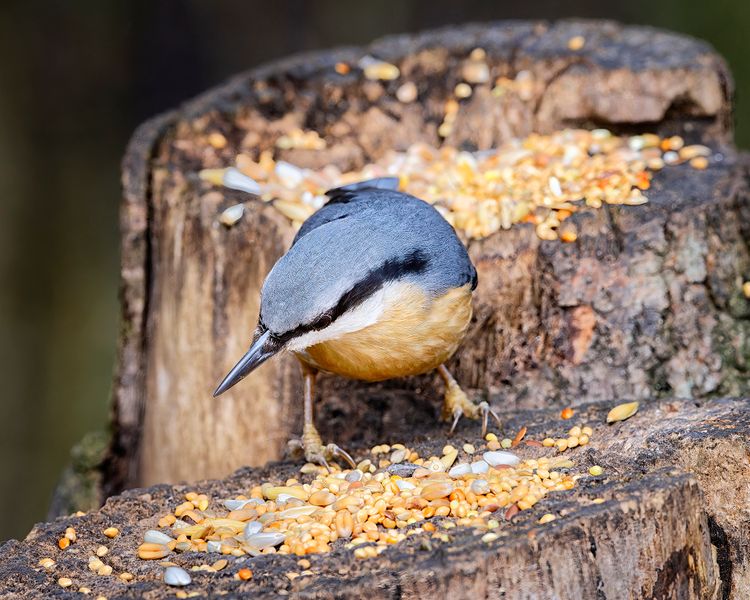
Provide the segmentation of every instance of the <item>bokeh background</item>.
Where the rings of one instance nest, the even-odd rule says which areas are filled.
[[[706,39],[727,58],[735,77],[737,92],[736,135],[740,147],[750,147],[750,2],[746,0],[632,0],[506,1],[432,0],[352,1],[144,0],[3,1],[0,5],[0,428],[0,539],[25,536],[34,522],[45,518],[54,486],[70,455],[70,449],[85,433],[106,428],[117,327],[119,162],[131,132],[140,122],[187,99],[235,73],[290,53],[336,45],[363,44],[378,36],[464,22],[517,18],[605,18],[669,28]]]

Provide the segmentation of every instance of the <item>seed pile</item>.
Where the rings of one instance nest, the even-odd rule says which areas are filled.
[[[315,475],[309,484],[292,478],[281,485],[267,483],[254,487],[247,494],[224,500],[214,500],[203,494],[190,492],[175,510],[159,519],[160,530],[147,531],[137,554],[146,560],[167,558],[172,552],[199,552],[237,556],[279,553],[301,556],[331,551],[333,542],[344,540],[357,558],[375,557],[387,547],[422,532],[438,538],[445,538],[444,530],[459,526],[473,528],[487,543],[499,537],[491,531],[500,525],[494,514],[502,509],[505,520],[531,508],[550,492],[572,490],[580,475],[570,474],[573,462],[561,456],[522,459],[510,452],[487,449],[480,454],[475,445],[465,443],[462,447],[466,461],[457,463],[460,450],[450,445],[444,446],[441,456],[420,457],[418,453],[401,444],[375,446],[368,457],[353,469],[328,471],[316,465],[306,464],[301,469],[302,474]],[[193,569],[215,571],[226,566],[226,559]],[[487,448],[498,447],[497,436],[487,434]],[[170,572],[169,581],[186,581],[182,573]],[[240,572],[235,577],[248,579],[252,574]],[[554,519],[554,515],[544,515],[542,524]],[[512,443],[523,437],[525,427]]]
[[[349,550],[356,559],[369,559],[412,536],[421,536],[419,543],[450,542],[449,530],[459,527],[474,533],[483,544],[498,540],[502,521],[510,521],[520,512],[530,510],[552,492],[572,491],[581,477],[599,477],[605,472],[598,464],[576,473],[573,461],[559,452],[586,444],[594,432],[590,426],[575,426],[567,432],[566,447],[527,438],[527,427],[521,427],[513,438],[500,439],[492,432],[479,442],[445,446],[430,457],[402,444],[378,444],[352,470],[333,465],[331,471],[309,462],[300,468],[300,476],[281,482],[264,482],[232,498],[213,498],[197,491],[188,492],[171,511],[158,517],[157,528],[146,530],[135,553],[142,561],[156,561],[161,568],[161,580],[167,585],[178,588],[192,584],[191,572],[219,573],[234,562],[234,579],[252,580],[251,563],[239,564],[254,556],[272,554],[296,556],[299,569],[285,574],[288,579],[314,574],[307,555]],[[109,548],[101,544],[92,548],[86,566],[99,577],[115,577],[126,584],[138,579],[133,573],[117,569],[110,563]],[[80,584],[68,573],[62,572],[53,558],[43,557],[37,565],[55,576],[58,586],[89,594],[93,590]],[[177,553],[198,552],[207,555],[205,563],[183,568],[172,561]],[[68,526],[58,544],[61,552],[80,539],[80,534]],[[101,530],[102,541],[122,535],[117,527],[109,526]],[[520,446],[535,447],[534,457],[521,458],[515,452]],[[557,520],[557,514],[545,513],[535,520],[541,525]],[[177,598],[190,598],[200,593],[175,589]],[[575,435],[578,443],[569,443]]]
[[[582,427],[578,426],[574,426],[568,431],[568,435],[560,438],[545,438],[541,444],[546,447],[555,447],[559,452],[563,452],[567,449],[587,445],[593,432],[592,428],[587,426]]]
[[[573,242],[577,237],[576,227],[567,218],[584,207],[598,208],[605,204],[639,205],[648,202],[644,192],[651,186],[651,171],[687,162],[695,169],[706,168],[711,151],[706,146],[688,145],[678,136],[663,139],[653,133],[621,138],[604,129],[592,130],[562,130],[549,135],[533,134],[523,139],[514,140],[494,150],[474,153],[464,152],[448,146],[437,148],[419,142],[404,152],[390,152],[379,161],[355,172],[341,173],[334,165],[315,171],[300,168],[284,161],[276,161],[271,151],[262,152],[257,161],[243,153],[236,158],[236,168],[203,170],[201,175],[205,180],[258,194],[264,201],[273,201],[273,205],[298,226],[326,202],[325,191],[346,184],[380,176],[399,176],[401,190],[423,199],[434,205],[453,226],[470,238],[483,238],[518,223],[532,223],[540,239]],[[277,140],[277,146],[292,147],[291,140],[308,140],[323,146],[317,137],[300,130]],[[443,128],[453,123],[460,105],[452,99],[447,105]],[[237,216],[222,216],[222,222],[230,226],[242,216],[233,208]]]

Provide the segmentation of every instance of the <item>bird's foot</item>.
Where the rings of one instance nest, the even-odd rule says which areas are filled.
[[[482,436],[484,437],[487,431],[488,422],[490,415],[494,419],[501,431],[502,429],[502,423],[498,415],[489,405],[485,400],[477,404],[471,401],[457,383],[452,382],[447,385],[442,411],[442,416],[445,421],[453,421],[450,430],[450,434],[453,433],[461,417],[464,416],[471,419],[482,419]]]
[[[344,450],[336,444],[332,443],[324,445],[320,436],[314,425],[310,424],[306,424],[303,429],[303,433],[300,439],[293,439],[288,442],[288,450],[293,453],[303,452],[305,459],[309,462],[323,466],[330,471],[329,461],[334,461],[340,459],[347,463],[352,469],[356,468],[356,464],[350,455]]]

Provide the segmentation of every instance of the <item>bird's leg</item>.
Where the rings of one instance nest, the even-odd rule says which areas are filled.
[[[304,419],[302,438],[290,440],[288,444],[290,451],[303,451],[306,461],[324,466],[330,471],[329,460],[342,459],[352,467],[357,467],[350,455],[336,444],[330,444],[324,445],[320,436],[314,424],[313,413],[313,407],[315,383],[318,371],[300,361],[302,366],[304,382]]]
[[[499,428],[502,429],[502,424],[499,417],[485,400],[477,404],[472,403],[443,363],[436,369],[446,384],[446,389],[442,411],[442,419],[453,422],[449,433],[453,433],[458,422],[462,416],[472,419],[482,419],[482,437],[486,434],[489,415],[497,422]]]

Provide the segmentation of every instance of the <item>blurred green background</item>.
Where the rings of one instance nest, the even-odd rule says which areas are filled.
[[[139,122],[171,107],[239,71],[289,53],[335,45],[364,43],[378,36],[464,22],[516,18],[593,17],[666,27],[708,40],[729,62],[737,84],[737,141],[743,148],[750,146],[750,64],[748,60],[749,0],[631,0],[605,3],[599,0],[537,1],[396,0],[389,2],[172,0],[4,1],[0,7],[0,388],[0,540],[25,535],[35,521],[44,519],[54,486],[69,457],[70,448],[87,432],[106,427],[117,327],[119,162],[130,134]]]

